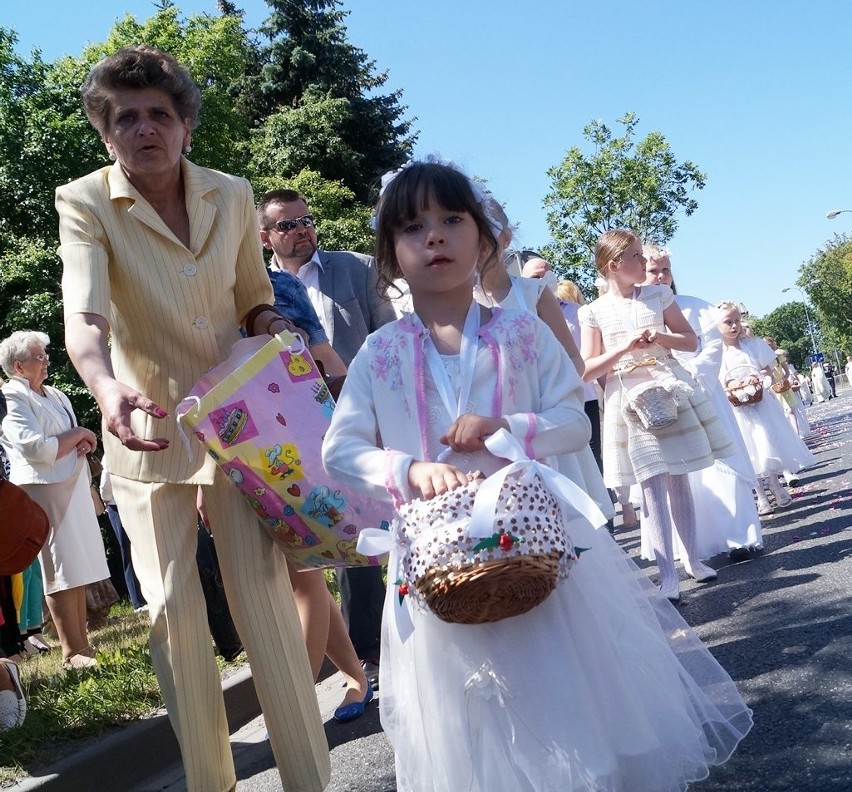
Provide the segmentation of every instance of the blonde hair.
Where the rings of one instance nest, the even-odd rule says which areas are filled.
[[[618,259],[632,243],[640,241],[637,235],[626,229],[615,229],[604,232],[598,239],[595,248],[595,265],[599,274],[605,279],[609,274],[607,268],[609,262]]]
[[[569,280],[560,280],[557,286],[556,295],[558,299],[564,302],[577,303],[581,305],[585,304],[585,300],[577,285],[573,282]]]

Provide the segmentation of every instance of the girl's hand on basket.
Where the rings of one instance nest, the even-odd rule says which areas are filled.
[[[415,461],[410,465],[408,473],[408,481],[410,486],[415,492],[419,492],[421,497],[426,500],[445,493],[467,484],[469,480],[468,476],[454,466],[444,463]]]
[[[441,443],[450,447],[453,451],[461,453],[477,451],[484,448],[484,439],[493,434],[501,428],[509,430],[509,425],[504,419],[468,414],[463,414],[454,422],[440,439]]]

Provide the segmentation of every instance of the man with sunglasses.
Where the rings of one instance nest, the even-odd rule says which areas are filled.
[[[303,196],[293,190],[276,190],[263,195],[257,209],[261,240],[265,248],[273,251],[269,270],[278,305],[280,301],[289,306],[288,317],[298,326],[306,330],[313,341],[305,298],[313,309],[333,349],[348,366],[368,335],[396,317],[391,304],[379,290],[375,265],[372,257],[348,251],[327,251],[319,249],[315,221]],[[348,625],[350,638],[372,685],[377,688],[381,622],[384,588],[379,567],[358,567],[337,570],[344,616]]]

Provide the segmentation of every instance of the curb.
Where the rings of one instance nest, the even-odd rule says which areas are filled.
[[[58,762],[40,770],[38,775],[31,775],[6,788],[12,792],[28,792],[32,790],[48,790],[52,792],[109,792],[116,789],[115,782],[119,778],[123,789],[131,789],[168,767],[181,761],[179,747],[167,715],[162,710],[160,714],[116,728],[89,742]],[[224,680],[222,686],[230,733],[259,716],[261,711],[257,698],[250,669],[246,667]]]

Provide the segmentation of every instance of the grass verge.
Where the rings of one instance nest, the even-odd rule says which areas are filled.
[[[93,669],[63,671],[58,641],[51,652],[24,661],[19,666],[28,704],[27,718],[21,727],[5,732],[0,737],[0,786],[27,774],[26,767],[49,764],[68,752],[69,743],[97,736],[109,727],[122,725],[151,714],[163,705],[148,649],[149,622],[147,613],[136,614],[127,603],[119,603],[112,608],[108,625],[90,633],[92,645],[96,647],[99,666]],[[241,663],[227,664],[217,656],[220,668]]]

